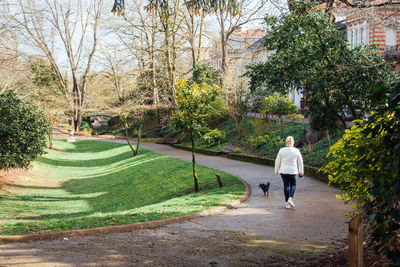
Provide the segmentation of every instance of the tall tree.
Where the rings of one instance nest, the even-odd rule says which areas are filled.
[[[238,13],[239,11],[239,6],[236,0],[187,0],[184,2],[190,4],[196,9],[201,9],[205,8],[210,10],[216,8],[220,5],[222,5],[226,7],[232,14]],[[112,10],[112,12],[116,12],[120,15],[124,15],[125,13],[125,0],[114,0],[114,4]],[[163,4],[169,0],[149,0],[150,5],[151,4],[158,3],[162,5]]]
[[[267,49],[276,51],[266,62],[250,66],[247,73],[251,80],[250,84],[252,90],[266,90],[270,93],[275,92],[287,93],[292,88],[306,90],[306,102],[310,109],[312,119],[311,124],[314,130],[329,130],[325,127],[333,124],[328,122],[338,122],[342,128],[346,128],[345,109],[349,109],[355,119],[363,116],[371,109],[371,102],[374,98],[374,87],[379,85],[384,86],[389,84],[393,79],[390,68],[375,51],[364,47],[350,50],[341,32],[333,27],[329,21],[329,17],[319,12],[310,12],[290,13],[279,18],[267,18],[267,23],[270,30],[265,40]],[[308,5],[300,5],[300,9],[308,8]]]
[[[86,98],[86,87],[98,41],[98,32],[100,15],[102,14],[103,0],[93,0],[88,3],[80,0],[70,0],[66,1],[54,0],[29,0],[25,1],[19,0],[10,0],[4,2],[3,11],[20,35],[28,45],[33,46],[44,56],[48,59],[57,78],[59,90],[70,105],[71,123],[76,130],[80,129]],[[57,46],[57,51],[52,47]],[[64,61],[68,62],[66,67]],[[62,48],[58,45],[62,43]],[[58,56],[62,53],[63,57]]]
[[[157,82],[162,74],[163,73],[157,72],[158,67],[160,44],[159,39],[161,39],[159,25],[155,9],[146,12],[144,9],[145,5],[140,0],[134,0],[126,7],[128,11],[123,20],[108,20],[109,27],[117,37],[119,44],[114,45],[121,48],[121,50],[126,50],[127,57],[132,59],[132,62],[138,65],[141,72],[140,76],[150,76],[149,79],[150,90],[152,91],[152,104],[157,105],[162,101],[162,89]]]
[[[202,47],[202,39],[204,30],[204,26],[205,18],[208,12],[206,8],[202,7],[198,8],[193,4],[185,1],[185,7],[186,11],[182,14],[186,32],[183,37],[189,42],[190,46],[192,61],[192,69],[197,65],[200,58]],[[200,17],[200,20],[197,18]]]
[[[182,5],[182,0],[168,0],[164,1],[150,1],[149,5],[145,8],[150,12],[155,12],[157,15],[160,23],[161,29],[164,35],[164,43],[163,47],[165,64],[165,70],[167,74],[167,90],[170,97],[169,102],[174,103],[173,93],[174,87],[174,83],[176,75],[177,67],[177,61],[178,53],[177,55],[178,46],[177,48],[178,37],[177,33],[181,26],[182,22],[182,17],[179,15],[181,11]]]

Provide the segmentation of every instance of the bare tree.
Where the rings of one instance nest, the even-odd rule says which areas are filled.
[[[120,51],[116,51],[111,48],[108,48],[103,50],[97,62],[106,69],[99,74],[102,83],[109,88],[104,88],[107,93],[105,97],[103,93],[102,108],[106,107],[106,113],[113,115],[118,117],[124,129],[125,137],[131,149],[134,156],[138,155],[140,145],[142,129],[141,123],[137,135],[137,140],[136,147],[134,147],[129,138],[128,130],[129,128],[129,119],[142,117],[144,111],[150,108],[150,105],[146,104],[151,97],[141,91],[136,85],[136,80],[135,73],[137,73],[131,64],[129,64],[129,59],[124,56]]]
[[[174,82],[175,80],[177,68],[178,48],[177,49],[178,37],[178,32],[181,27],[182,21],[182,17],[180,14],[183,2],[182,0],[167,0],[162,2],[151,2],[147,7],[148,12],[154,12],[158,17],[161,27],[161,31],[164,35],[164,43],[163,47],[165,60],[165,70],[167,74],[167,89],[169,96],[169,100],[172,104],[174,102],[173,93]]]
[[[68,103],[70,108],[71,124],[75,130],[79,130],[82,120],[86,98],[87,82],[98,41],[98,35],[99,21],[103,6],[103,0],[92,0],[88,3],[80,0],[69,1],[53,0],[10,0],[4,2],[2,8],[3,16],[7,17],[24,40],[25,44],[36,48],[37,52],[46,57],[50,63],[58,81],[58,88]],[[59,56],[62,52],[63,56]],[[63,61],[67,61],[66,65]]]
[[[207,8],[197,8],[193,4],[189,3],[185,3],[185,9],[182,13],[184,24],[183,31],[183,37],[189,42],[192,61],[192,68],[194,68],[199,61],[202,48],[202,44],[204,28],[205,24],[205,18],[207,14]]]
[[[157,62],[160,49],[160,30],[158,27],[159,21],[157,18],[155,10],[145,11],[142,2],[138,0],[134,0],[127,8],[129,11],[121,20],[109,20],[109,28],[117,38],[120,44],[118,45],[122,50],[126,50],[128,57],[132,58],[134,63],[137,64],[143,75],[149,74],[152,93],[152,102],[154,105],[158,105],[162,99],[160,89],[157,83],[157,77],[161,75],[157,71]]]

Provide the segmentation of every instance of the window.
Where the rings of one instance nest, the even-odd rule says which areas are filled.
[[[364,37],[364,28],[360,28],[360,42],[361,44],[365,44]]]
[[[354,46],[354,33],[353,35],[354,31],[355,30],[350,30],[350,45],[352,49]]]
[[[359,39],[359,31],[357,28],[355,31],[355,45],[358,46],[360,44]]]
[[[362,22],[364,23],[349,26],[348,35],[348,40],[350,48],[353,48],[362,44],[368,45],[369,43],[369,30],[367,22]]]
[[[386,46],[388,47],[392,47],[396,46],[396,29],[391,28],[387,28],[386,31]]]

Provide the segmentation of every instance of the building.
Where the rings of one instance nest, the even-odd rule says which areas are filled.
[[[249,29],[242,32],[240,28],[231,34],[227,43],[226,54],[225,86],[233,88],[238,85],[239,81],[239,77],[242,73],[239,75],[237,71],[238,70],[237,65],[241,60],[244,55],[248,49],[250,47],[256,42],[260,40],[265,34],[265,31],[260,29]],[[221,44],[218,42],[214,42],[212,47],[209,52],[209,58],[205,61],[216,69],[221,70],[222,66]]]
[[[358,8],[347,8],[346,18],[343,22],[346,26],[346,36],[350,47],[354,47],[361,44],[370,45],[375,45],[380,53],[386,61],[395,61],[394,67],[396,73],[400,73],[400,53],[399,49],[400,43],[400,5],[387,5],[380,7]]]
[[[247,80],[243,75],[246,70],[246,65],[251,64],[264,63],[273,52],[266,49],[264,45],[264,41],[265,31],[258,29],[250,29],[245,31],[235,31],[230,38],[227,49],[227,65],[225,75],[225,86],[228,88],[235,89],[242,85]],[[217,42],[210,51],[208,60],[205,61],[216,69],[221,69],[221,64],[222,60],[220,50],[221,49]],[[300,108],[303,94],[297,90],[291,90],[288,95],[291,100]],[[254,99],[255,102],[262,100],[260,99]]]

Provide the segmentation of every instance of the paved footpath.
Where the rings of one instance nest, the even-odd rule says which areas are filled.
[[[281,266],[285,263],[289,266],[304,266],[311,263],[310,259],[333,248],[335,241],[345,238],[347,234],[347,222],[342,216],[346,209],[342,202],[336,199],[337,189],[306,176],[304,184],[298,180],[295,198],[296,209],[284,209],[283,186],[281,178],[274,174],[273,168],[261,165],[231,160],[224,157],[207,156],[196,154],[197,163],[236,175],[251,186],[251,195],[248,200],[240,205],[221,214],[198,218],[182,223],[131,233],[124,233],[73,238],[58,240],[11,244],[0,246],[0,265],[25,266],[94,266],[98,265],[111,266],[151,265],[212,266]],[[163,145],[143,142],[142,147],[167,155],[190,161],[192,153]],[[265,198],[258,184],[267,181],[271,182],[269,198]],[[104,141],[125,142],[121,140],[101,140]]]

